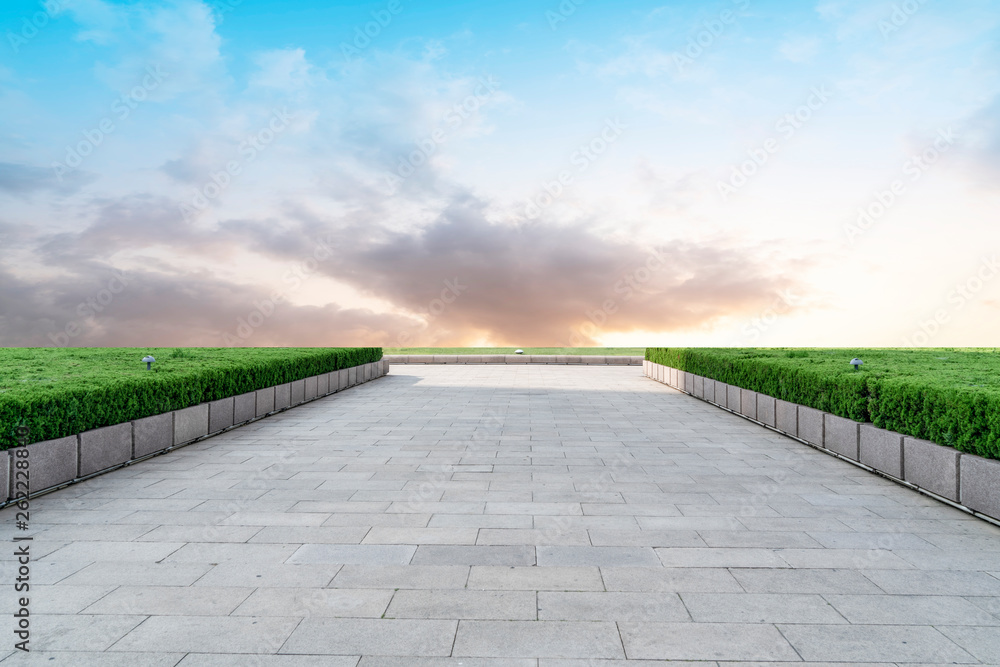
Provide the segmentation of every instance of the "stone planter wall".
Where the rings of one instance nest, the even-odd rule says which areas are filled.
[[[91,430],[75,435],[27,445],[32,497],[58,487],[73,483],[90,476],[116,469],[129,463],[192,443],[204,438],[387,374],[389,369],[388,360],[384,360],[311,377],[124,423]],[[10,503],[13,492],[12,451],[0,451],[0,508]]]
[[[573,365],[617,365],[640,366],[643,362],[643,357],[638,356],[556,355],[388,355],[383,358],[392,364],[550,364]]]
[[[919,489],[991,519],[1000,521],[1000,461],[961,452],[952,448],[850,420],[828,413],[715,381],[644,360],[644,372],[646,376],[842,458],[878,472],[891,479]],[[714,384],[714,394],[706,388]],[[699,396],[699,385],[705,387]]]

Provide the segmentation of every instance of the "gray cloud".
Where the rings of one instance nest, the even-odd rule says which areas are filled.
[[[53,169],[8,162],[0,162],[0,191],[19,196],[25,196],[42,190],[53,191],[63,195],[75,192],[88,183],[95,180],[95,176],[78,170],[65,173],[61,179],[56,175]]]
[[[782,266],[762,248],[680,241],[652,248],[636,242],[607,240],[593,225],[491,224],[487,219],[487,202],[459,191],[433,221],[417,229],[400,231],[381,226],[364,213],[331,223],[301,210],[292,210],[281,220],[229,220],[210,230],[183,221],[170,200],[141,196],[97,203],[92,224],[78,233],[62,233],[39,239],[37,251],[47,265],[60,268],[67,277],[27,283],[8,274],[3,284],[0,338],[5,345],[50,344],[50,335],[77,321],[81,328],[72,345],[221,345],[223,332],[236,337],[257,305],[266,301],[272,288],[232,284],[214,273],[233,250],[250,251],[274,261],[300,263],[313,255],[323,240],[332,256],[313,270],[414,315],[409,317],[342,308],[333,303],[320,307],[279,304],[273,315],[262,320],[243,345],[374,344],[460,344],[485,338],[499,344],[540,345],[589,344],[601,332],[679,330],[710,326],[722,318],[750,316],[769,306],[781,289],[798,289],[795,266]],[[184,257],[203,256],[205,268],[197,273],[182,272],[163,259],[151,262],[99,316],[80,318],[78,306],[107,288],[112,256],[121,249],[137,250],[164,247]]]

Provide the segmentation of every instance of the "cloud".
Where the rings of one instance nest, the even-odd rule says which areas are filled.
[[[295,305],[286,301],[270,302],[271,292],[264,287],[241,285],[219,279],[208,272],[167,274],[144,271],[115,272],[108,264],[94,265],[87,270],[44,280],[19,279],[0,265],[0,344],[7,346],[224,346],[229,345],[290,346],[379,345],[406,330],[419,330],[419,322],[404,316],[372,312],[366,309],[345,309],[332,304],[320,307]]]
[[[0,162],[0,191],[19,196],[25,196],[35,192],[44,190],[56,192],[60,194],[71,194],[87,183],[94,180],[94,175],[80,171],[73,171],[66,174],[60,179],[51,168],[44,168],[24,164],[5,162]]]
[[[259,69],[250,77],[250,85],[288,91],[308,85],[321,75],[314,66],[306,60],[304,48],[271,50],[257,54],[254,60]]]
[[[810,61],[818,54],[821,44],[820,40],[814,37],[800,36],[794,36],[786,39],[779,44],[778,52],[781,57],[791,62],[798,63],[802,63]]]

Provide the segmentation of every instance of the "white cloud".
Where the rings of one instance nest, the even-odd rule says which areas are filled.
[[[801,63],[810,61],[818,54],[821,44],[820,40],[814,37],[800,36],[796,36],[785,39],[779,46],[778,51],[782,58],[795,63]]]

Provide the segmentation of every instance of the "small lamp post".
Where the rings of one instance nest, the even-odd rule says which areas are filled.
[[[147,364],[147,370],[151,370],[151,362],[155,362],[155,358],[150,355],[147,355],[141,360]]]
[[[855,371],[858,371],[860,366],[864,363],[863,361],[857,358],[853,358],[850,362],[850,363],[853,367]]]

